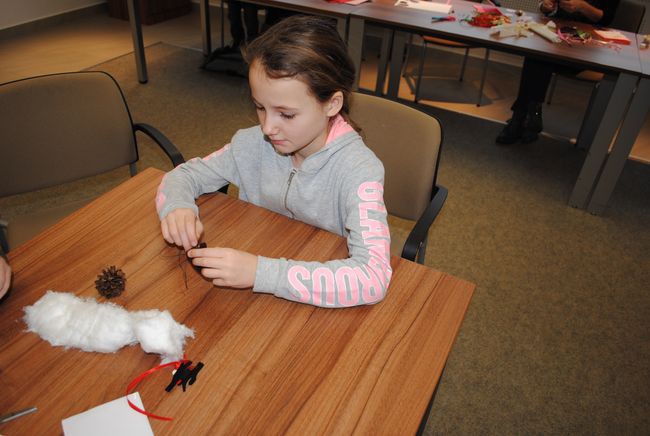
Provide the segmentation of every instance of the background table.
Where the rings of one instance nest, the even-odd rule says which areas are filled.
[[[608,149],[617,132],[641,71],[636,35],[628,32],[623,32],[632,41],[630,45],[622,45],[616,50],[594,45],[579,45],[553,44],[537,35],[521,38],[496,38],[490,29],[475,27],[460,21],[473,13],[475,3],[458,0],[452,2],[456,21],[431,23],[432,12],[397,6],[391,0],[377,0],[371,3],[364,3],[353,11],[350,18],[350,39],[361,38],[364,30],[364,24],[370,22],[394,31],[387,97],[396,100],[402,71],[404,49],[408,32],[448,39],[479,46],[575,67],[600,71],[605,74],[591,110],[587,115],[578,145],[589,151],[569,199],[569,205],[585,209],[607,155]],[[383,94],[384,76],[380,70],[375,93]],[[559,25],[570,24],[588,30],[593,27],[584,23],[563,22]],[[546,22],[542,14],[529,14],[535,21]],[[382,60],[387,62],[387,45],[384,40]]]
[[[474,285],[451,276],[402,259],[392,258],[394,274],[386,299],[377,305],[343,309],[324,309],[241,290],[215,288],[186,265],[187,290],[179,262],[179,251],[163,242],[152,200],[163,172],[149,168],[9,253],[15,274],[12,295],[0,305],[0,369],[4,394],[0,398],[0,413],[36,406],[39,411],[0,426],[0,432],[8,434],[39,434],[56,432],[62,419],[124,395],[127,384],[140,373],[158,364],[158,356],[145,354],[139,346],[127,347],[113,354],[90,353],[53,346],[23,329],[22,308],[37,301],[48,289],[73,292],[78,295],[99,298],[93,284],[101,269],[113,264],[123,269],[127,278],[126,292],[112,301],[131,310],[168,309],[176,320],[194,329],[197,336],[186,343],[187,358],[206,363],[195,384],[183,391],[163,392],[172,375],[161,370],[146,379],[138,388],[147,411],[174,417],[174,422],[150,421],[155,432],[169,434],[316,433],[414,433],[422,419],[471,299]],[[203,196],[199,202],[208,244],[234,247],[267,256],[323,261],[348,255],[344,238],[221,194]]]
[[[650,109],[650,48],[640,48],[645,35],[637,35],[642,73],[631,101],[624,120],[610,152],[607,156],[603,170],[596,185],[588,206],[587,210],[595,214],[600,214],[606,209],[608,202],[634,144],[641,130]]]
[[[337,30],[343,40],[347,42],[350,55],[355,62],[356,74],[356,84],[358,81],[362,52],[362,38],[348,39],[349,16],[356,6],[340,3],[334,3],[323,0],[246,0],[245,3],[252,3],[264,7],[272,7],[304,14],[308,14],[328,17],[336,20],[337,24]],[[201,14],[201,22],[209,24],[210,20],[209,15],[209,0],[201,0],[202,6],[200,10]],[[211,35],[209,29],[204,27],[203,35],[204,47],[204,54],[209,55],[211,52]],[[205,47],[209,47],[207,53]]]

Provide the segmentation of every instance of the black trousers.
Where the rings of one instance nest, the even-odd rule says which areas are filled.
[[[553,73],[571,74],[574,75],[579,73],[582,69],[557,64],[550,62],[525,57],[520,80],[518,95],[512,106],[512,111],[525,111],[531,102],[542,103],[545,99],[549,84]]]
[[[266,28],[270,27],[287,17],[297,14],[296,12],[275,8],[268,7],[270,8],[266,8],[266,18],[265,22],[263,26],[263,30],[266,30]]]
[[[233,41],[233,46],[239,46],[245,41],[250,42],[259,35],[259,25],[257,13],[258,11],[258,6],[249,3],[245,3],[234,0],[228,0],[228,18],[230,25],[230,30]],[[244,21],[242,23],[242,11],[243,9]]]

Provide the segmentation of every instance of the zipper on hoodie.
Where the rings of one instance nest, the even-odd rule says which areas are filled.
[[[285,209],[291,213],[291,217],[294,218],[294,215],[292,211],[288,208],[287,203],[287,199],[292,180],[297,171],[294,167],[289,174],[289,175],[287,187],[284,197],[284,205]]]

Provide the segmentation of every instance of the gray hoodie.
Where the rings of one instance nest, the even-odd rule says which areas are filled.
[[[194,200],[202,194],[215,191],[228,183],[238,185],[241,199],[320,228],[347,237],[349,258],[322,263],[259,257],[253,291],[268,293],[291,300],[326,307],[342,307],[376,303],[384,298],[392,273],[390,262],[390,239],[383,196],[384,168],[378,158],[367,148],[358,134],[339,116],[334,122],[324,147],[304,160],[299,169],[295,168],[289,156],[278,154],[270,143],[265,140],[260,126],[238,131],[228,145],[202,159],[195,158],[177,167],[165,175],[159,188],[156,203],[161,220],[175,208],[192,208],[199,214]]]

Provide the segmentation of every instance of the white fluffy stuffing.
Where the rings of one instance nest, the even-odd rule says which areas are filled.
[[[28,327],[28,331],[35,333],[55,346],[59,346],[79,348],[85,351],[114,352],[125,346],[139,342],[145,352],[160,354],[163,361],[179,360],[183,355],[184,344],[187,337],[194,337],[193,331],[182,324],[176,322],[168,311],[153,310],[129,312],[122,307],[112,303],[98,303],[92,298],[82,299],[70,293],[48,291],[35,304],[24,308],[24,319]]]

